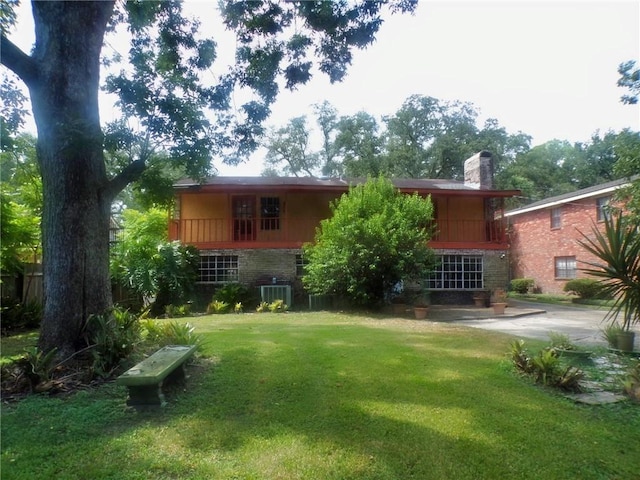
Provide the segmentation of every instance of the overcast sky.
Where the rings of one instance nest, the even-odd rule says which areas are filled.
[[[295,92],[282,92],[274,108],[270,123],[282,127],[290,118],[306,114],[312,117],[311,105],[327,100],[344,116],[364,110],[378,117],[393,114],[412,93],[430,96],[443,100],[459,100],[473,103],[480,111],[481,119],[494,118],[510,133],[521,131],[533,137],[533,146],[551,140],[588,141],[594,132],[618,131],[627,127],[640,131],[640,106],[622,105],[619,100],[624,91],[616,86],[618,64],[628,60],[640,61],[640,1],[530,1],[518,0],[489,2],[479,0],[457,1],[439,1],[421,0],[414,16],[404,15],[387,17],[378,34],[376,42],[366,50],[357,52],[347,77],[342,83],[332,85],[320,75]],[[258,175],[262,169],[259,153],[251,162],[234,168],[216,164],[222,175]],[[189,10],[209,15],[213,2],[191,2]],[[22,33],[30,24],[21,24]]]

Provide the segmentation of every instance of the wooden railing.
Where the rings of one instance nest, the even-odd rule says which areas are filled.
[[[313,241],[316,229],[319,225],[321,218],[309,216],[307,217],[281,218],[277,223],[272,219],[225,219],[221,218],[207,219],[190,219],[172,220],[170,224],[170,239],[197,246],[232,248],[236,246],[248,247],[251,243],[262,247],[275,246],[294,246]],[[505,228],[500,220],[489,221],[481,220],[440,220],[434,223],[432,241],[439,245],[448,243],[453,244],[500,244],[506,241]]]

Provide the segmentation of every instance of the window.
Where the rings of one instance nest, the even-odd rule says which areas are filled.
[[[280,199],[277,197],[261,197],[261,209],[260,213],[261,217],[261,230],[279,230],[280,226]]]
[[[576,278],[576,261],[575,257],[555,257],[555,278],[560,279],[571,279]]]
[[[300,277],[304,275],[305,275],[306,271],[305,268],[308,262],[307,261],[302,254],[296,254],[296,276]]]
[[[434,272],[427,280],[427,288],[435,290],[470,290],[483,288],[483,256],[448,255],[441,256]]]
[[[561,228],[562,211],[561,207],[556,207],[558,208],[552,208],[550,211],[550,223],[551,229],[557,229]]]
[[[232,255],[200,255],[199,282],[204,283],[213,283],[234,282],[238,282],[238,256]]]
[[[597,211],[596,215],[597,217],[597,221],[600,222],[604,221],[609,215],[609,208],[608,208],[611,197],[607,195],[607,197],[596,198],[596,205]]]

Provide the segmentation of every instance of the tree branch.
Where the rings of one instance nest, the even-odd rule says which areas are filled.
[[[105,188],[104,193],[109,200],[113,200],[119,192],[123,190],[128,184],[138,180],[146,168],[146,164],[144,160],[136,160],[129,164],[117,175],[110,180]]]
[[[26,54],[12,42],[2,33],[0,36],[0,50],[1,54],[0,59],[1,63],[15,73],[19,77],[29,86],[33,84],[38,79],[38,71],[36,62],[30,56]]]

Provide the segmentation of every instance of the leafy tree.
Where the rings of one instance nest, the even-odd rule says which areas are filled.
[[[166,212],[159,209],[152,209],[144,213],[129,209],[123,212],[123,223],[124,231],[121,242],[116,245],[111,260],[111,271],[113,276],[119,283],[144,297],[153,299],[151,313],[156,316],[162,314],[166,305],[179,305],[188,301],[194,290],[199,268],[199,257],[195,248],[182,245],[178,242],[168,242]]]
[[[638,98],[640,95],[640,68],[635,68],[636,62],[634,61],[627,61],[619,65],[618,70],[620,77],[617,83],[618,86],[628,89],[629,92],[621,97],[622,103],[634,105],[638,103]]]
[[[309,142],[311,133],[307,124],[306,116],[302,116],[291,119],[285,127],[272,131],[267,137],[267,151],[265,159],[266,168],[272,168],[277,171],[284,162],[283,174],[286,176],[292,175],[297,177],[301,175],[305,176],[314,177],[314,172],[319,169],[320,158],[318,154],[310,150]]]
[[[622,131],[616,138],[614,149],[616,154],[616,162],[612,168],[617,178],[626,178],[631,181],[630,185],[626,188],[620,190],[617,194],[619,198],[624,200],[630,216],[640,223],[640,176],[640,136],[640,132],[634,132],[627,129]]]
[[[356,177],[379,176],[387,170],[384,163],[382,154],[384,146],[382,137],[379,133],[379,125],[373,116],[365,112],[359,112],[352,116],[342,116],[337,123],[334,148],[340,161],[334,162],[334,173],[343,174],[349,177]]]
[[[323,103],[314,105],[313,109],[316,116],[316,121],[320,129],[322,140],[322,147],[319,153],[322,170],[323,175],[335,175],[335,164],[336,148],[334,142],[334,138],[337,120],[337,111],[326,99]]]
[[[278,94],[278,80],[281,76],[289,89],[310,79],[313,54],[321,70],[334,82],[342,79],[352,59],[352,49],[369,46],[382,22],[381,13],[384,8],[402,12],[412,11],[417,3],[413,0],[386,2],[223,2],[221,12],[226,26],[237,34],[236,63],[211,86],[203,84],[200,76],[211,68],[217,54],[214,40],[197,38],[197,23],[182,16],[181,2],[166,1],[32,2],[36,41],[31,54],[21,51],[7,36],[14,21],[10,4],[1,4],[10,13],[0,18],[1,63],[19,77],[28,87],[38,134],[38,159],[43,183],[44,207],[42,221],[43,235],[45,308],[38,346],[47,353],[55,347],[62,358],[81,348],[80,335],[87,318],[111,308],[108,232],[111,203],[125,186],[139,178],[146,167],[144,155],[135,159],[113,177],[107,174],[104,152],[104,133],[100,125],[98,101],[101,73],[101,56],[106,34],[126,25],[131,38],[127,67],[107,79],[106,88],[119,96],[119,107],[127,118],[138,121],[146,135],[166,144],[173,159],[196,178],[205,174],[214,155],[235,151],[235,160],[253,150],[270,106]],[[236,88],[252,91],[257,95],[241,106],[237,120],[231,114],[231,95]]]
[[[303,281],[307,289],[313,294],[336,294],[349,300],[354,306],[371,308],[382,304],[386,295],[400,280],[412,280],[424,278],[432,266],[433,254],[427,243],[430,238],[429,224],[433,216],[433,208],[430,198],[400,193],[388,179],[381,177],[375,179],[370,178],[365,184],[350,188],[349,192],[331,204],[332,217],[321,222],[314,243],[306,245],[304,250],[308,263]]]

